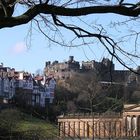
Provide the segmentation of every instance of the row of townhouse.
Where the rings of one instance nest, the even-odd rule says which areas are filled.
[[[18,72],[13,69],[10,69],[6,67],[1,67],[0,65],[0,97],[3,98],[3,101],[8,101],[14,98],[15,98],[18,103],[21,103],[25,105],[37,106],[44,107],[48,104],[53,102],[54,96],[54,92],[56,84],[55,78],[51,77],[35,76],[30,74],[26,72]]]

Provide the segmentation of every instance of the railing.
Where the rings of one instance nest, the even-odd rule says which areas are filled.
[[[57,117],[60,119],[61,118],[94,118],[92,117],[96,118],[100,118],[98,117],[103,118],[110,118],[108,117],[113,118],[118,118],[122,117],[122,113],[110,112],[102,113],[98,113],[95,112],[91,113],[79,113],[67,114],[63,114]]]

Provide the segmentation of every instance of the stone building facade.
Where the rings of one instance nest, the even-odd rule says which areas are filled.
[[[80,73],[89,74],[89,70],[90,71],[94,72],[100,76],[100,80],[102,81],[106,81],[110,82],[110,81],[114,82],[118,82],[123,84],[130,83],[140,83],[140,75],[137,75],[128,70],[115,70],[115,65],[107,58],[103,58],[101,62],[98,62],[94,60],[88,61],[82,61],[81,64],[77,61],[75,61],[73,56],[70,56],[68,61],[62,62],[54,61],[52,64],[50,61],[46,62],[46,64],[44,70],[44,74],[47,76],[53,75],[56,78],[54,79],[59,79],[64,80],[68,78],[70,78],[76,73]],[[140,73],[140,67],[139,67],[135,70],[134,70],[135,72]]]
[[[57,62],[59,61],[54,61],[52,64],[50,61],[46,62],[46,65],[44,69],[44,74],[47,76],[53,75],[55,79],[60,79],[64,80],[62,79],[67,79],[71,77],[73,73],[78,72],[80,68],[80,65],[78,61],[75,61],[73,56],[70,56],[68,61],[61,63]]]
[[[140,104],[131,104],[129,105],[124,105],[124,109],[123,113],[118,114],[114,113],[98,114],[88,114],[84,115],[78,114],[73,115],[71,114],[65,116],[63,115],[58,117],[59,133],[61,137],[84,138],[88,138],[92,139],[97,138],[104,138],[108,139],[115,138],[126,138],[124,139],[135,138],[140,139]]]

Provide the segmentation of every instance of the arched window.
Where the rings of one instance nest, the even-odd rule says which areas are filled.
[[[135,115],[134,117],[133,115],[131,124],[132,130],[132,135],[135,136],[136,136],[137,124],[137,119]]]
[[[137,122],[137,133],[139,137],[140,135],[140,117],[139,115]]]
[[[130,131],[131,129],[131,117],[129,116],[127,116],[127,131]]]

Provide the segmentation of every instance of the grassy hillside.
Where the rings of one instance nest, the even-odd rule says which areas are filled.
[[[56,137],[58,136],[58,130],[56,126],[44,120],[41,120],[32,116],[26,114],[21,112],[16,109],[5,109],[0,112],[0,135],[1,133],[0,139],[4,138],[5,137],[18,137],[26,139],[42,139]]]

